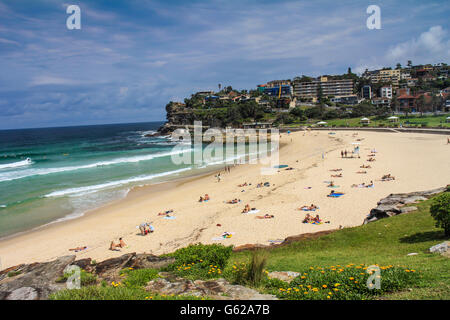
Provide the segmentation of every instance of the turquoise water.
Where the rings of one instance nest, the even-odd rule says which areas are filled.
[[[0,238],[50,223],[82,216],[87,210],[102,206],[112,201],[125,197],[129,190],[134,186],[157,183],[215,169],[224,165],[221,161],[209,165],[201,164],[197,166],[187,164],[175,165],[171,160],[171,154],[185,152],[173,149],[176,144],[167,137],[145,137],[146,133],[154,132],[162,123],[141,123],[110,125],[0,131]]]

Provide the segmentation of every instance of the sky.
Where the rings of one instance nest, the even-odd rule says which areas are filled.
[[[293,1],[239,0],[182,0],[178,1],[130,0],[69,1],[47,0],[0,0],[0,129],[7,129],[140,122],[165,120],[165,105],[170,101],[182,101],[196,91],[217,90],[219,84],[239,89],[254,89],[256,85],[277,79],[289,79],[303,75],[344,74],[350,66],[355,73],[387,66],[394,67],[398,62],[405,66],[409,59],[415,64],[450,62],[450,1],[426,1],[298,0]],[[81,29],[69,30],[66,26],[67,15],[66,10],[69,5],[79,5],[81,12]],[[379,5],[381,12],[381,29],[367,29],[366,21],[370,15],[365,11],[369,5]]]

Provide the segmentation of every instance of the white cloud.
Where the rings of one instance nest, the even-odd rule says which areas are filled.
[[[447,36],[448,32],[440,26],[433,26],[428,31],[424,32],[416,39],[414,38],[390,48],[386,56],[387,59],[392,63],[399,61],[413,60],[419,63],[433,61],[447,61],[450,57],[450,41]]]
[[[71,85],[78,84],[78,82],[71,79],[64,78],[51,76],[44,75],[40,76],[34,77],[30,83],[30,85],[34,86],[43,85]]]

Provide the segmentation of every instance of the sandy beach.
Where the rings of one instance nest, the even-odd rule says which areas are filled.
[[[212,174],[158,185],[136,188],[124,199],[87,213],[81,218],[54,224],[7,239],[0,241],[0,269],[24,263],[49,261],[59,256],[76,254],[78,259],[89,257],[97,261],[131,252],[160,254],[167,253],[196,242],[238,245],[253,243],[270,244],[270,240],[275,240],[298,234],[361,225],[365,217],[380,199],[392,193],[419,191],[445,186],[450,182],[450,149],[446,136],[429,134],[337,131],[333,135],[326,131],[283,133],[280,142],[283,146],[280,151],[280,164],[286,164],[294,170],[280,169],[275,175],[260,175],[260,165],[242,165],[232,168],[230,174],[222,171],[220,183]],[[315,225],[302,223],[306,212],[297,210],[300,206],[314,204],[320,208],[312,214],[319,214],[322,220],[331,222]],[[352,151],[355,142],[360,143],[360,158],[341,158],[341,150]],[[156,231],[146,236],[141,236],[137,226],[143,222],[151,222]],[[128,246],[117,252],[108,249],[112,240],[116,242],[122,237]],[[246,204],[261,211],[255,214],[241,214]],[[174,209],[174,219],[166,219],[157,213]],[[368,183],[374,181],[374,188],[352,188],[352,184]],[[327,197],[331,190],[346,193],[341,198]],[[381,182],[381,177],[389,173],[395,177],[395,181]],[[74,254],[68,249],[86,245],[88,249]],[[206,192],[212,200],[202,203],[197,200]],[[377,151],[374,162],[366,161],[373,148]],[[233,233],[231,238],[216,240],[225,232]],[[274,219],[255,219],[265,214],[274,215]],[[270,187],[257,188],[257,183],[270,182]],[[237,204],[228,204],[224,202],[236,198],[242,201]],[[325,181],[334,181],[338,188],[329,188]],[[370,165],[371,169],[362,169],[360,165]],[[340,173],[344,176],[332,178],[331,175]],[[237,186],[246,182],[251,185],[244,187]],[[333,173],[332,169],[343,169]],[[364,170],[368,174],[357,174]]]

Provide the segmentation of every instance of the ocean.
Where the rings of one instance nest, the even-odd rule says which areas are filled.
[[[224,166],[224,161],[214,161],[209,164],[192,165],[188,164],[174,164],[170,156],[175,153],[193,152],[190,146],[183,150],[173,150],[176,143],[168,137],[145,137],[149,133],[153,133],[161,126],[162,122],[144,123],[103,125],[51,128],[10,130],[0,131],[0,238],[5,237],[51,223],[80,217],[87,211],[125,197],[134,186],[153,184],[214,170]]]

